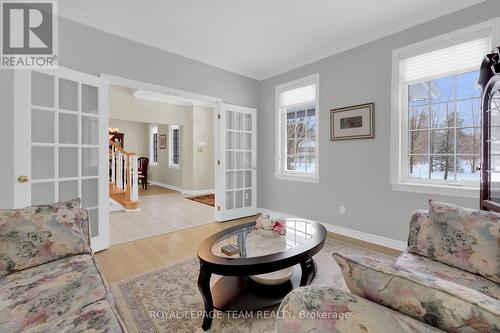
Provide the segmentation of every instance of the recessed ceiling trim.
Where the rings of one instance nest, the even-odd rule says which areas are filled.
[[[134,98],[139,99],[157,102],[176,105],[183,106],[194,106],[212,107],[216,106],[212,103],[186,98],[176,95],[171,95],[163,93],[156,92],[139,89],[134,91],[133,94]]]

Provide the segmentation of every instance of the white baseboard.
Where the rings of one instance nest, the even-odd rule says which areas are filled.
[[[170,189],[176,191],[177,191],[184,195],[193,196],[198,195],[211,194],[216,193],[214,189],[193,190],[186,190],[179,187],[159,182],[153,181],[149,181],[149,184],[158,186]]]
[[[193,196],[197,195],[214,194],[215,192],[215,190],[213,189],[208,189],[204,190],[182,190],[181,193],[185,195]]]
[[[176,191],[183,193],[182,192],[182,188],[167,184],[159,182],[153,181],[149,181],[149,184],[158,186],[162,187]]]
[[[314,221],[323,224],[327,230],[331,232],[356,239],[390,248],[402,251],[407,248],[406,242],[401,241],[389,238],[360,231],[344,227],[334,225],[318,221]],[[258,208],[258,211],[263,214],[267,214],[274,217],[293,218],[303,219],[306,220],[311,220],[303,218],[280,212],[275,211],[263,208]]]

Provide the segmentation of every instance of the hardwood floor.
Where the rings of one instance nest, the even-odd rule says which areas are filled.
[[[144,239],[116,245],[112,246],[108,249],[100,252],[96,254],[97,259],[108,282],[110,283],[131,277],[143,273],[192,257],[196,256],[197,247],[201,242],[211,234],[234,225],[248,222],[255,221],[256,217],[248,217],[242,219],[220,223],[211,223]]]
[[[255,221],[256,217],[248,217],[242,219],[220,223],[211,223],[140,240],[112,246],[108,249],[100,252],[96,254],[97,260],[101,267],[105,276],[106,280],[110,283],[125,279],[163,267],[188,258],[196,256],[197,246],[206,238],[210,235],[231,226],[244,223],[251,221]],[[328,232],[328,237],[346,242],[372,250],[395,256],[400,255],[399,251],[368,243],[332,233]]]

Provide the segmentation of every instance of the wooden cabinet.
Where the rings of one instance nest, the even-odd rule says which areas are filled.
[[[482,153],[481,176],[480,207],[485,210],[491,210],[496,212],[500,212],[500,58],[500,47],[497,47],[492,53],[486,56],[482,64],[480,78],[478,83],[482,86]]]

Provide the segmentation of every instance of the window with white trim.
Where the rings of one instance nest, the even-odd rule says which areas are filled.
[[[420,43],[393,52],[393,106],[397,105],[397,109],[393,109],[391,161],[391,182],[396,189],[400,189],[399,185],[426,186],[449,187],[478,188],[480,176],[481,116],[481,92],[477,85],[479,70],[483,57],[490,51],[491,32],[488,28],[464,35],[435,39],[428,43]],[[393,128],[396,123],[400,128]],[[400,138],[394,137],[397,132]]]
[[[276,87],[277,137],[277,150],[276,173],[276,178],[302,181],[317,182],[319,177],[319,156],[318,152],[319,126],[318,108],[319,100],[319,75],[315,74],[298,80],[280,85]]]
[[[169,167],[174,168],[180,168],[180,129],[178,125],[171,125],[169,128]]]
[[[150,155],[149,160],[150,165],[156,166],[158,162],[158,126],[156,125],[150,125],[150,141],[149,139],[150,145]]]

